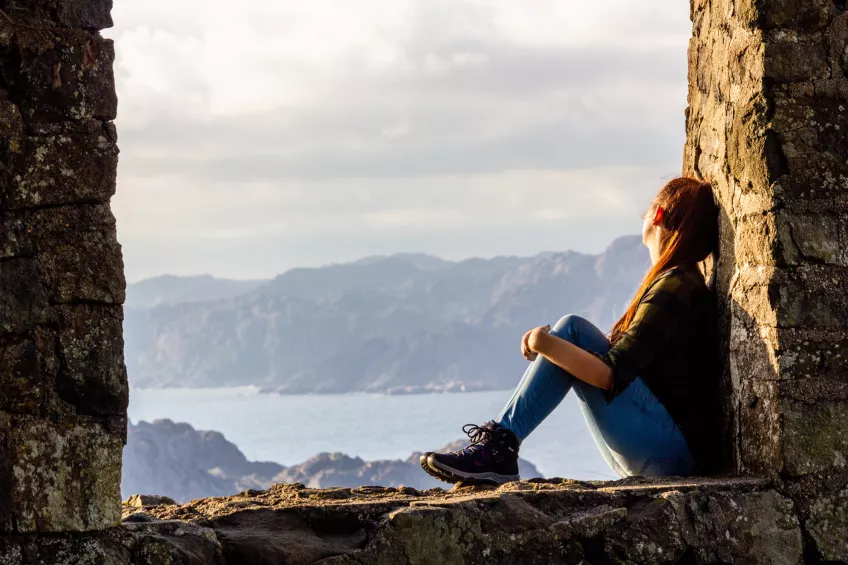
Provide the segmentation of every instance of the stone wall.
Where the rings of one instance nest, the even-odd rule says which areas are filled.
[[[121,252],[109,203],[115,189],[118,152],[114,120],[117,102],[113,74],[114,46],[97,31],[110,25],[111,0],[0,0],[0,155],[0,532],[48,532],[93,530],[115,525],[120,519],[121,454],[126,432],[127,382],[123,361],[122,308],[125,287]]]
[[[727,416],[726,438],[731,466],[740,472],[780,477],[809,521],[806,532],[812,547],[818,546],[824,559],[848,559],[848,524],[845,512],[848,454],[848,169],[848,20],[843,0],[693,0],[691,6],[694,31],[689,50],[689,101],[684,172],[712,180],[723,212],[717,284],[720,295],[726,364],[724,382]],[[831,531],[825,535],[815,522],[829,523]]]

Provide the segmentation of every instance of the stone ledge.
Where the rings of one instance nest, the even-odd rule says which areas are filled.
[[[453,490],[370,487],[313,490],[299,484],[276,485],[266,491],[250,490],[230,497],[199,499],[184,505],[124,506],[124,525],[101,532],[72,534],[0,536],[0,563],[19,565],[51,564],[146,565],[173,563],[188,565],[235,565],[263,563],[342,565],[450,564],[703,563],[796,564],[824,559],[845,560],[848,547],[843,547],[845,517],[843,511],[828,506],[846,499],[845,476],[819,478],[814,490],[832,492],[831,498],[808,497],[806,484],[786,485],[759,478],[626,479],[614,482],[585,482],[561,479],[536,479],[492,487],[457,486]]]
[[[456,487],[452,490],[369,487],[317,490],[298,485],[277,485],[266,491],[248,491],[229,497],[196,500],[182,506],[124,507],[125,520],[136,522],[176,521],[214,530],[226,563],[356,564],[479,563],[574,563],[587,562],[672,563],[684,558],[696,562],[801,563],[804,542],[793,502],[775,491],[768,480],[754,478],[700,479],[634,479],[612,482],[585,482],[557,479],[523,481],[498,487]]]

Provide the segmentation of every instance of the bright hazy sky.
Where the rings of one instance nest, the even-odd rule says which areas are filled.
[[[597,252],[618,235],[639,232],[641,212],[661,183],[679,172],[684,138],[688,2],[673,0],[588,2],[575,0],[211,0],[119,0],[112,11],[116,26],[104,33],[117,43],[116,75],[120,99],[118,124],[121,150],[118,191],[113,201],[129,282],[160,274],[209,274],[240,279],[270,277],[291,267],[317,265],[394,252],[425,252],[452,259],[570,249]]]

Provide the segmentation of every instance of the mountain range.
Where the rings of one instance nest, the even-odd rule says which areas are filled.
[[[522,333],[538,325],[553,324],[566,313],[584,316],[606,331],[623,311],[649,265],[649,255],[637,236],[620,237],[598,256],[575,252],[549,252],[530,257],[503,257],[449,261],[418,253],[371,257],[350,263],[294,269],[266,281],[234,281],[208,277],[158,277],[128,285],[124,327],[126,362],[133,387],[203,387],[257,385],[281,393],[343,393],[354,392],[409,393],[431,391],[505,389],[514,386],[527,364],[518,350]]]

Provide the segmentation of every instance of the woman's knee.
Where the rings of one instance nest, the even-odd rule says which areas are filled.
[[[568,339],[576,334],[576,330],[582,325],[590,323],[587,320],[579,316],[570,314],[561,318],[552,328],[550,333],[563,339]]]
[[[576,315],[567,315],[560,319],[552,329],[550,333],[555,336],[568,341],[584,349],[597,353],[606,353],[610,347],[610,343],[608,337],[598,328],[593,324],[584,318]]]

